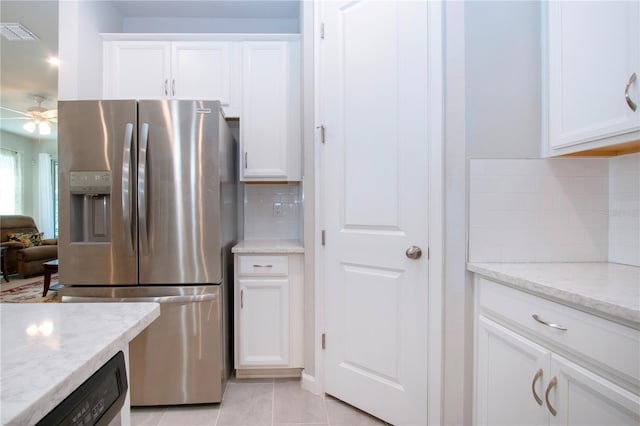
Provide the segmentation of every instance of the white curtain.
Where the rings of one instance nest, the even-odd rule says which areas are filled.
[[[51,158],[50,154],[44,153],[38,153],[39,182],[38,188],[39,196],[37,225],[40,232],[44,233],[44,238],[54,238],[54,222],[53,189],[52,175]]]
[[[0,149],[0,214],[22,214],[22,192],[21,155],[17,152],[5,149]]]

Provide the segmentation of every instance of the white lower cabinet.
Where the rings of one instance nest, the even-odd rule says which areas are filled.
[[[474,408],[475,425],[640,425],[640,383],[636,367],[640,335],[638,331],[484,279],[477,278],[475,359]],[[598,334],[603,330],[612,337],[607,341],[598,341]],[[510,315],[512,311],[521,313],[528,310],[522,316]],[[577,351],[574,349],[587,346],[592,349]],[[608,363],[606,357],[622,361]],[[534,320],[533,315],[547,324]],[[523,319],[530,316],[531,322]],[[595,327],[590,334],[590,327]]]
[[[287,366],[289,362],[289,279],[246,278],[238,280],[240,295],[239,321],[240,327],[238,338],[239,338],[238,366]]]
[[[542,401],[544,389],[544,382],[548,373],[548,360],[550,351],[480,315],[477,326],[477,336],[476,407],[476,425],[542,425],[548,421],[548,414],[546,409],[535,400],[536,396]]]
[[[302,254],[257,255],[253,254],[235,254],[235,300],[234,304],[235,320],[234,329],[235,365],[237,377],[261,377],[300,374],[295,370],[303,367],[303,344],[302,340],[303,322]]]
[[[569,360],[555,354],[551,354],[550,381],[557,380],[557,385],[551,386],[551,382],[547,386],[550,395],[547,404],[554,408],[557,414],[551,418],[551,425],[640,425],[640,397],[624,389],[610,381]]]

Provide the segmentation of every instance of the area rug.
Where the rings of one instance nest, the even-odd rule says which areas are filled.
[[[44,281],[44,276],[27,279],[13,280],[7,283],[3,281],[0,285],[0,303],[48,303],[60,301],[56,291],[50,288],[46,297],[42,297]],[[51,287],[57,286],[58,281],[58,274],[52,274],[51,281]]]

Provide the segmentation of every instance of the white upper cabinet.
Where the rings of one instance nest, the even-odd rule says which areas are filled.
[[[548,124],[550,156],[616,145],[640,139],[640,110],[632,105],[640,103],[640,3],[636,1],[553,1],[544,3],[547,7],[548,45]]]
[[[171,53],[170,44],[165,42],[145,41],[135,41],[133,42],[106,42],[104,46],[104,58],[105,62],[104,77],[104,96],[108,99],[162,99],[168,95],[171,63]]]
[[[252,41],[243,43],[242,77],[243,89],[240,129],[241,165],[241,180],[293,181],[300,180],[300,89],[299,52],[298,43],[283,41]]]
[[[237,117],[239,113],[239,78],[231,78],[239,73],[239,64],[234,61],[234,47],[240,51],[240,44],[226,41],[194,41],[176,42],[154,41],[107,41],[104,47],[105,55],[104,98],[119,99],[125,98],[150,99],[189,99],[220,100],[227,117]]]

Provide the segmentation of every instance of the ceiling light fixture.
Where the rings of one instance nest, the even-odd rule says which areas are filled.
[[[38,123],[38,130],[40,135],[47,135],[51,134],[51,126],[48,122],[44,121],[42,121]]]
[[[48,63],[53,66],[57,66],[56,67],[60,65],[60,61],[59,58],[55,57],[56,56],[52,56],[47,59],[47,61]]]
[[[36,129],[36,125],[35,121],[29,121],[23,125],[23,129],[30,133],[34,133],[35,129]]]

